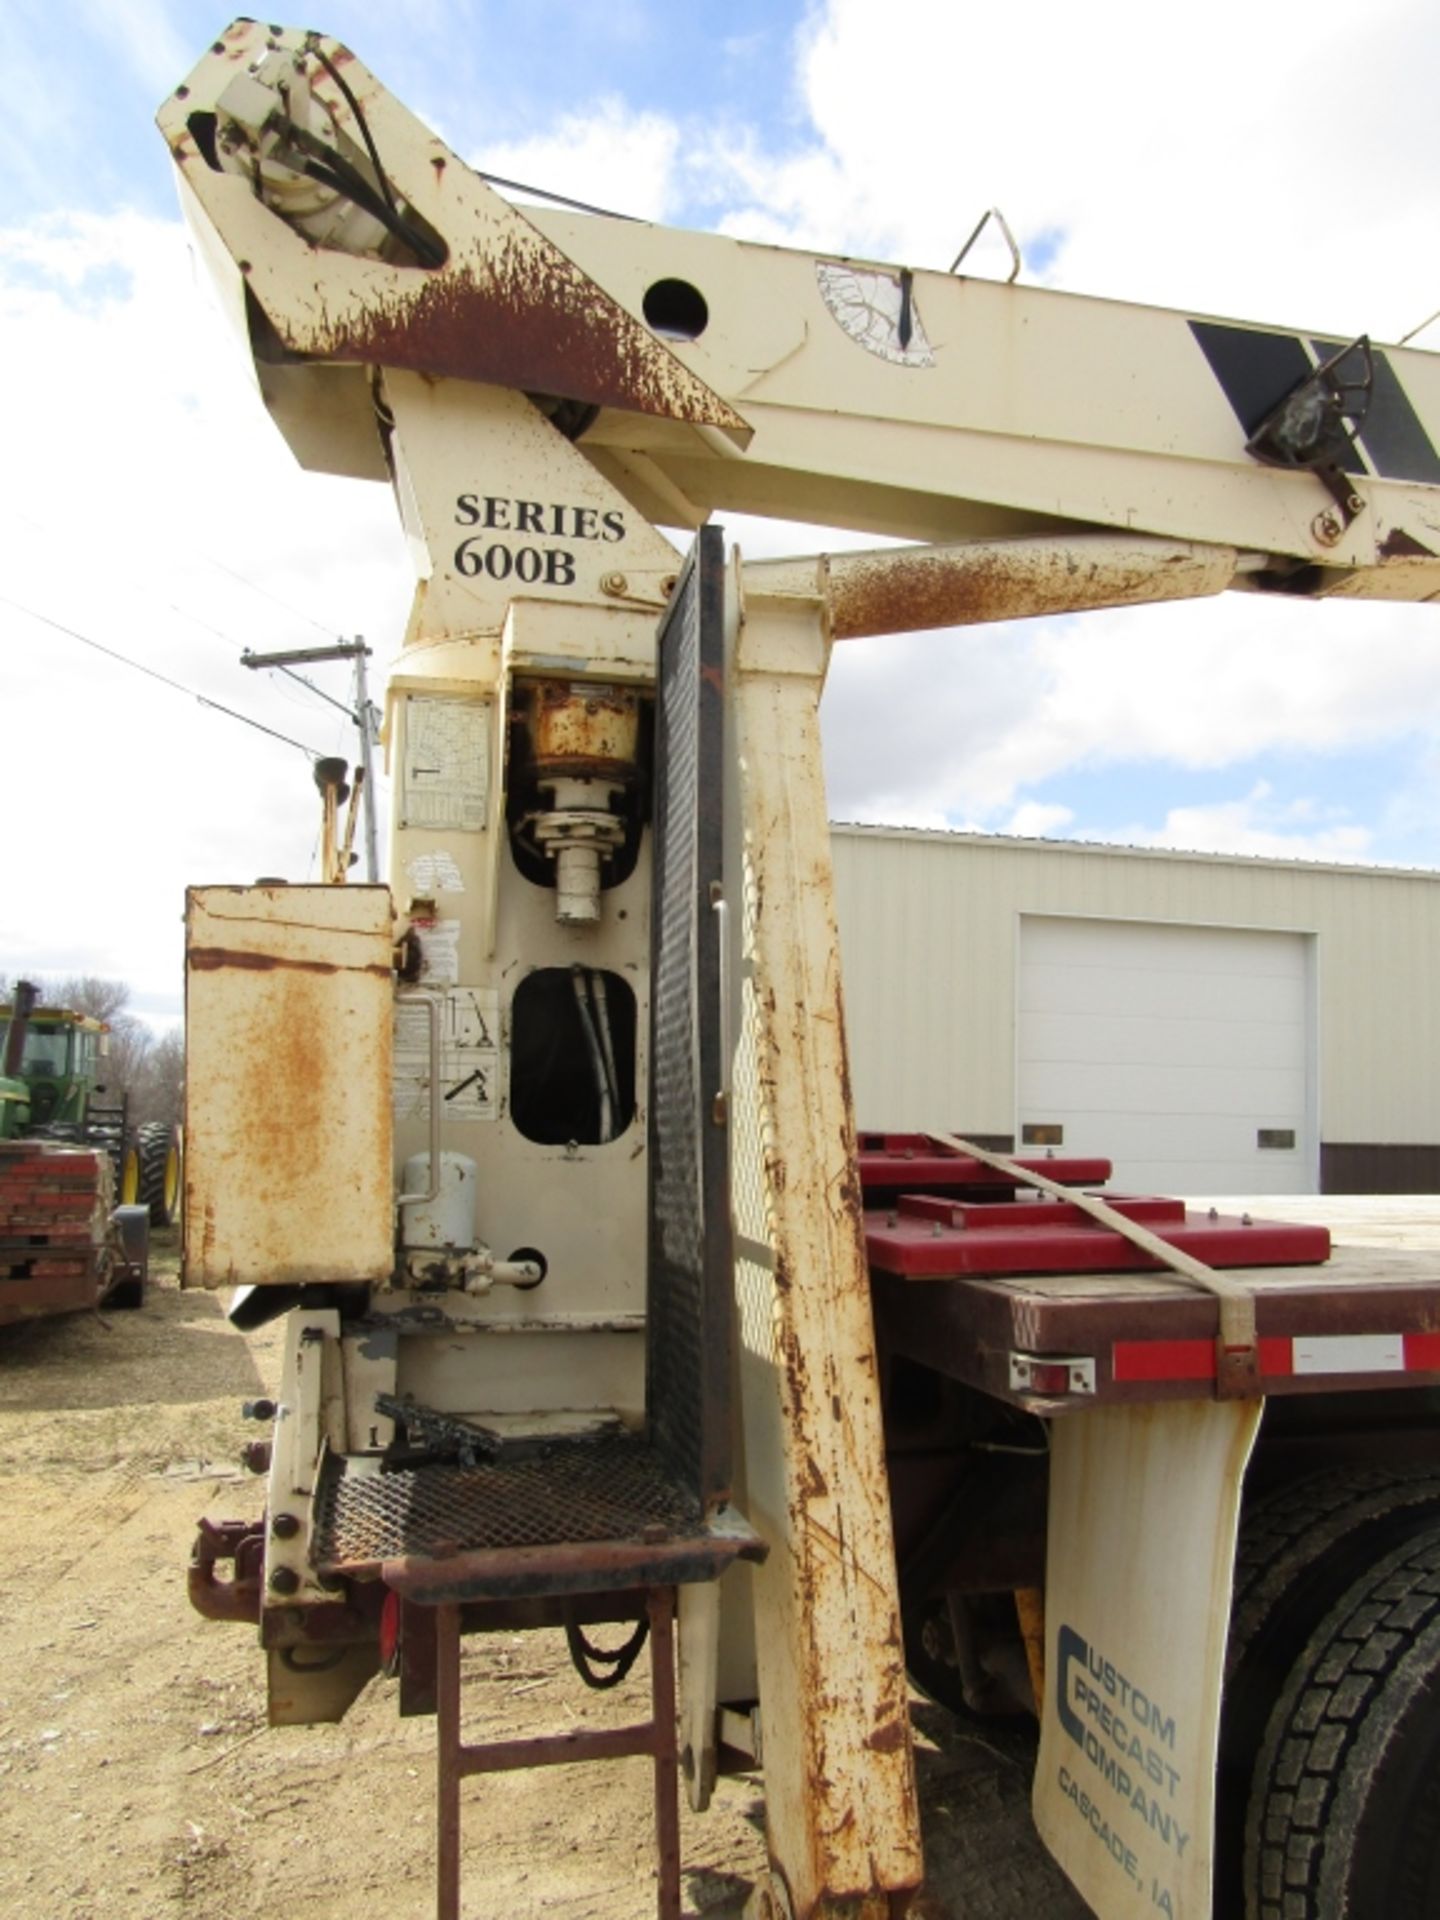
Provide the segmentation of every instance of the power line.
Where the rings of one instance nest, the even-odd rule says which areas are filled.
[[[145,596],[153,595],[166,610],[197,626],[204,632],[214,637],[228,649],[241,653],[244,644],[215,626],[193,611],[155,593],[153,586],[141,580],[137,573],[122,564],[116,569],[127,578],[130,590]],[[12,507],[9,510],[15,518],[44,536],[59,539],[58,529],[47,526],[22,510]]]
[[[197,557],[257,595],[268,600],[283,611],[313,627],[319,632],[333,639],[342,638],[335,629],[331,629],[308,614],[289,604],[271,591],[236,571],[213,556],[197,550]]]
[[[318,752],[199,692],[57,620],[19,602],[7,595],[0,594],[0,602],[134,670],[192,698],[202,705],[234,719],[276,740],[295,748],[314,760],[322,757]]]
[[[295,672],[290,668],[281,666],[277,670],[290,679],[303,686],[340,711],[357,724],[360,724],[351,708],[327,693],[307,677]]]
[[[270,601],[274,606],[331,638],[339,638],[338,633],[287,602],[273,592],[202,550],[191,546],[189,550],[193,557],[214,570],[225,575],[256,595]],[[243,652],[244,644],[210,623],[192,610],[162,598],[161,603],[170,611],[192,622],[227,646]],[[7,509],[12,515],[38,532],[59,538],[59,530],[45,525],[23,510],[11,506]],[[143,593],[151,593],[155,590],[143,581],[133,569],[123,568],[128,573],[132,587]]]

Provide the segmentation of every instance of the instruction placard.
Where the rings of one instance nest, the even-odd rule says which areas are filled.
[[[455,985],[440,1000],[440,1093],[442,1117],[453,1121],[494,1120],[498,1115],[499,1069],[499,997],[497,989]],[[427,1009],[414,1000],[397,1005],[394,1044],[394,1118],[428,1120],[430,1108],[429,1030]]]
[[[490,701],[429,695],[407,695],[404,704],[404,747],[398,793],[398,823],[401,827],[481,831],[486,828],[490,783]]]

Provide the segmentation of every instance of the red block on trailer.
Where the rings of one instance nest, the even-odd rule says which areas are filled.
[[[858,1141],[858,1162],[863,1198],[873,1206],[884,1196],[902,1193],[964,1193],[974,1198],[978,1190],[1012,1198],[1020,1184],[969,1156],[960,1154],[924,1134],[861,1132]],[[1071,1186],[1102,1186],[1112,1175],[1112,1162],[1096,1156],[1060,1158],[1014,1156],[1017,1165]]]
[[[911,1280],[939,1280],[967,1275],[1068,1274],[1160,1269],[1161,1261],[1112,1230],[1059,1201],[957,1206],[929,1197],[903,1197],[894,1212],[866,1213],[866,1237],[871,1270]],[[1325,1228],[1188,1212],[1181,1201],[1107,1199],[1107,1204],[1208,1266],[1221,1268],[1318,1264],[1329,1258],[1330,1236]]]
[[[1020,1192],[1017,1178],[918,1136],[861,1136],[874,1192],[885,1191],[887,1204],[866,1211],[866,1232],[878,1326],[888,1350],[1031,1411],[1052,1413],[1099,1402],[1209,1397],[1216,1392],[1220,1302],[1196,1280],[1166,1272],[1163,1258],[1059,1192]],[[1440,1283],[1416,1278],[1413,1265],[1391,1273],[1382,1254],[1369,1254],[1358,1272],[1354,1252],[1342,1246],[1333,1262],[1328,1228],[1190,1210],[1173,1198],[1105,1196],[1105,1207],[1213,1270],[1240,1270],[1255,1303],[1257,1391],[1277,1395],[1381,1387],[1401,1376],[1414,1385],[1440,1378]],[[901,1165],[925,1176],[939,1163],[941,1191],[898,1192],[892,1184]],[[1053,1183],[1064,1184],[1074,1165],[1050,1160],[1024,1163]]]

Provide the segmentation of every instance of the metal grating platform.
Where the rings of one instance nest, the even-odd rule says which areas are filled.
[[[584,1445],[569,1444],[551,1453],[466,1467],[441,1463],[378,1473],[357,1473],[333,1458],[327,1465],[317,1500],[313,1561],[322,1572],[376,1574],[385,1562],[621,1542],[645,1543],[698,1533],[703,1523],[699,1501],[663,1472],[644,1437],[627,1435]]]

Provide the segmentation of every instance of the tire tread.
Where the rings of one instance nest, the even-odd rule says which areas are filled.
[[[1259,1758],[1247,1834],[1247,1884],[1258,1896],[1247,1904],[1253,1920],[1335,1920],[1334,1883],[1346,1878],[1361,1809],[1366,1808],[1372,1745],[1383,1749],[1398,1695],[1405,1686],[1404,1669],[1422,1637],[1440,1628],[1440,1526],[1406,1541],[1358,1580],[1327,1618],[1304,1651],[1277,1706]],[[1359,1752],[1363,1735],[1380,1733]]]

